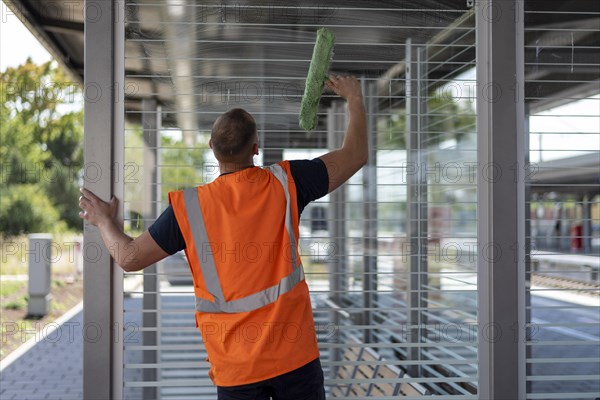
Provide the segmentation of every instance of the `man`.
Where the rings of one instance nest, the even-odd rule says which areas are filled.
[[[309,294],[297,249],[299,217],[304,207],[310,202],[334,190],[347,180],[366,163],[368,154],[366,119],[359,82],[354,78],[331,75],[326,83],[327,87],[347,101],[349,120],[342,147],[313,160],[284,161],[263,169],[253,165],[253,156],[258,154],[258,140],[255,122],[251,115],[240,109],[233,109],[220,116],[214,123],[209,144],[218,161],[221,175],[213,182],[199,187],[169,193],[170,205],[151,227],[138,238],[133,239],[124,234],[115,220],[117,202],[114,196],[108,204],[84,188],[80,199],[81,217],[98,228],[113,258],[126,271],[137,271],[185,248],[193,278],[196,301],[196,325],[200,329],[211,366],[209,376],[218,387],[218,399],[325,399],[325,393]]]

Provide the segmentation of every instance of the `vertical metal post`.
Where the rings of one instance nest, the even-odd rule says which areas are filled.
[[[535,240],[531,234],[532,230],[530,214],[531,214],[531,189],[529,184],[524,181],[524,201],[522,205],[524,215],[528,218],[524,218],[525,224],[524,239],[526,244],[524,255],[524,284],[531,284],[531,278],[533,273],[531,255]],[[530,113],[528,105],[524,105],[524,129],[523,138],[524,154],[523,152],[524,162],[523,177],[528,176],[526,169],[530,167],[530,158],[529,154],[530,144]],[[531,292],[523,286],[525,308],[524,323],[531,322]],[[532,358],[532,346],[525,346],[526,358]],[[532,367],[532,363],[525,363],[525,374],[529,377]],[[526,336],[525,337],[528,342],[533,329],[523,327]],[[528,394],[532,381],[525,381],[527,386],[525,389]],[[539,224],[539,218],[536,218],[536,224]]]
[[[584,254],[590,254],[592,251],[591,242],[592,244],[592,212],[591,214],[593,194],[591,193],[587,193],[581,197],[582,217],[582,250]]]
[[[99,1],[85,0],[85,14],[84,111],[84,186],[104,200],[109,200],[112,194],[121,199],[118,215],[122,215],[123,184],[120,174],[123,167],[124,100],[124,1]],[[122,332],[123,305],[122,270],[115,265],[102,241],[99,231],[91,225],[84,223],[84,323],[85,331],[83,354],[83,398],[90,399],[122,398],[123,349]]]
[[[347,257],[346,216],[346,197],[347,187],[343,185],[330,194],[330,208],[329,213],[331,220],[330,229],[332,241],[335,251],[335,257],[329,261],[330,269],[330,291],[332,294],[332,300],[339,305],[343,294],[347,288],[346,284],[348,269]],[[328,111],[327,125],[328,131],[328,149],[333,150],[341,147],[344,134],[344,105],[338,101],[334,101]],[[334,311],[333,316],[337,321],[339,314]]]
[[[427,291],[422,289],[428,282],[428,243],[427,166],[427,151],[426,147],[427,131],[427,54],[425,46],[416,44],[409,38],[406,43],[406,107],[407,159],[408,163],[407,176],[407,237],[409,241],[409,284],[408,307],[408,342],[413,343],[421,343],[426,321],[422,310],[427,307],[426,297]],[[421,348],[414,346],[408,350],[408,358],[412,361],[419,361],[421,357]],[[413,376],[420,376],[421,365],[411,365],[408,369]]]
[[[347,190],[346,185],[343,185],[330,194],[329,217],[330,237],[335,250],[333,258],[328,260],[329,272],[330,272],[329,279],[331,298],[336,305],[340,306],[343,298],[343,294],[347,289],[348,266],[347,257],[346,216],[346,194]],[[329,150],[333,150],[341,147],[343,139],[345,122],[344,105],[339,101],[333,101],[327,112],[327,142]],[[334,326],[338,327],[340,323],[340,313],[336,310],[332,310],[330,314],[330,319]],[[341,348],[335,347],[331,349],[331,361],[341,361]],[[337,375],[337,368],[331,368],[331,378],[334,379]],[[337,340],[343,340],[345,339],[338,335]]]
[[[158,216],[158,205],[160,197],[158,191],[158,147],[160,143],[160,110],[155,99],[143,99],[142,104],[142,120],[144,149],[143,158],[143,166],[144,204],[143,212],[144,230],[148,229]],[[154,264],[143,269],[143,324],[144,330],[142,336],[143,345],[150,349],[143,350],[143,364],[156,364],[158,359],[155,347],[158,343],[158,293],[159,285],[157,271],[157,265]],[[143,382],[156,382],[158,377],[157,368],[143,368]],[[143,387],[143,398],[148,399],[157,399],[157,387],[153,386]]]
[[[523,2],[516,0],[484,0],[477,3],[476,19],[477,47],[478,175],[478,318],[479,327],[478,352],[479,397],[492,400],[525,398],[526,365],[525,354],[525,239],[525,192],[523,174],[525,155],[524,124],[524,39]],[[516,328],[518,332],[517,341],[513,335]]]
[[[364,295],[363,299],[364,315],[363,324],[369,326],[364,333],[364,342],[369,343],[374,339],[372,330],[375,325],[372,310],[377,304],[378,239],[377,218],[377,127],[377,93],[376,86],[371,84],[367,85],[363,78],[361,82],[365,96],[367,119],[368,141],[369,152],[367,164],[363,168],[362,178],[363,182],[363,242],[364,254],[363,258],[364,272],[363,285]]]

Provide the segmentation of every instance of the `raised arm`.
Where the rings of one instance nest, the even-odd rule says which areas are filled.
[[[100,230],[102,238],[110,254],[118,265],[125,271],[130,272],[140,270],[170,255],[164,251],[154,240],[147,230],[141,235],[134,239],[125,234],[116,222],[117,199],[114,196],[108,204],[99,198],[89,190],[81,188],[82,195],[79,204],[83,211],[79,213],[80,217],[89,222]]]
[[[343,77],[331,75],[326,83],[326,86],[347,101],[349,116],[348,125],[345,132],[343,143],[341,148],[332,151],[320,157],[326,165],[329,177],[329,187],[328,192],[331,192],[341,185],[366,164],[368,157],[367,127],[365,111],[360,84],[356,78],[348,76]]]

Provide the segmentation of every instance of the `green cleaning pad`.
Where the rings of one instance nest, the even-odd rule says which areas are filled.
[[[328,79],[327,74],[332,56],[332,51],[335,38],[334,34],[326,28],[320,28],[317,32],[317,36],[309,69],[305,85],[305,90],[301,102],[299,116],[299,126],[303,129],[307,131],[313,130],[317,125],[318,121],[317,112],[320,99],[324,84],[324,82]]]

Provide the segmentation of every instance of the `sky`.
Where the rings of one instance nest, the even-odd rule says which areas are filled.
[[[8,67],[15,67],[25,62],[28,56],[31,56],[34,62],[40,64],[48,61],[53,58],[48,52],[19,20],[8,8],[2,1],[0,4],[0,70],[3,71]]]

